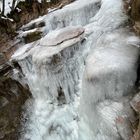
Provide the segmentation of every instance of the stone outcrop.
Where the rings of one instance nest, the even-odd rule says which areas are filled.
[[[22,113],[22,106],[25,102],[30,96],[31,95],[29,89],[13,78],[13,68],[9,65],[5,63],[1,69],[0,70],[0,139],[3,140],[13,140],[11,139],[17,140],[19,139],[20,133],[19,128],[21,127]]]
[[[134,28],[137,34],[140,35],[140,1],[138,0],[131,0],[131,16],[133,20],[134,24]]]

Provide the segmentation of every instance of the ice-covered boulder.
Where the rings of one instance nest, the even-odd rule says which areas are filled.
[[[53,33],[58,32],[58,36],[50,36],[52,42],[48,43],[46,42],[50,41],[45,37],[41,40],[35,43],[31,43],[24,46],[16,52],[13,56],[13,60],[18,62],[17,63],[21,66],[29,85],[31,91],[35,100],[35,102],[32,110],[33,114],[32,118],[31,123],[28,128],[35,132],[38,127],[40,128],[39,133],[41,135],[36,134],[36,132],[34,136],[29,132],[25,138],[38,139],[38,140],[42,139],[53,139],[58,138],[58,140],[65,139],[66,137],[71,138],[77,140],[77,133],[76,135],[77,127],[77,115],[75,111],[75,107],[77,103],[73,103],[78,97],[78,91],[79,79],[81,76],[84,63],[83,58],[84,60],[83,50],[84,52],[86,42],[82,40],[84,40],[84,29],[81,27],[67,27],[57,31],[52,31]],[[54,46],[50,46],[54,39]],[[36,124],[36,117],[39,120]],[[31,126],[35,124],[35,128]],[[72,123],[72,125],[66,126]],[[42,42],[44,43],[42,46]],[[76,128],[76,130],[73,129]]]
[[[84,33],[84,29],[83,27],[75,26],[68,26],[68,27],[60,29],[61,30],[55,30],[49,33],[43,38],[41,39],[40,44],[40,45],[47,46],[55,46],[60,44],[65,41],[75,38],[76,38]]]
[[[84,36],[84,28],[80,27],[74,27],[70,26],[56,31],[53,31],[43,38],[38,42],[36,44],[32,43],[24,46],[13,55],[13,59],[17,61],[20,64],[27,79],[31,90],[33,94],[36,98],[42,98],[43,95],[45,98],[53,100],[57,100],[61,99],[60,94],[62,95],[65,102],[69,102],[73,99],[73,95],[71,95],[76,93],[76,87],[78,80],[78,79],[80,72],[80,62],[82,58],[83,60],[82,53],[82,52],[84,48],[84,42],[83,44]],[[51,46],[54,45],[53,47]]]
[[[130,137],[130,133],[129,127],[127,121],[122,119],[123,121],[121,125],[115,121],[119,117],[123,118],[123,116],[128,117],[124,109],[125,109],[123,104],[121,100],[123,96],[128,95],[132,90],[134,86],[136,80],[137,72],[137,63],[139,52],[137,47],[133,43],[136,38],[130,39],[131,35],[127,32],[121,29],[122,30],[117,30],[111,33],[110,32],[102,35],[99,40],[96,41],[96,46],[88,57],[86,61],[86,66],[85,68],[82,86],[82,94],[80,100],[80,115],[83,121],[87,127],[91,131],[89,135],[96,137],[94,138],[100,140],[104,138],[106,140],[112,139],[115,140],[120,137],[117,133],[122,133],[120,130],[124,131],[122,137]],[[105,102],[109,99],[108,103]]]

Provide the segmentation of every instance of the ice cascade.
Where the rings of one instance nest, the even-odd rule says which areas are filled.
[[[20,66],[22,70],[33,96],[32,100],[27,101],[26,105],[27,111],[25,115],[28,120],[23,126],[25,130],[20,140],[28,139],[33,140],[118,140],[120,139],[129,140],[132,134],[130,123],[133,113],[128,103],[129,99],[128,96],[133,90],[137,75],[136,76],[137,67],[139,39],[134,34],[129,31],[128,24],[128,18],[124,10],[124,4],[123,0],[77,0],[72,3],[59,10],[53,12],[29,23],[23,27],[25,28],[40,20],[45,21],[46,25],[43,29],[44,37],[35,42],[27,44],[18,49],[12,57],[12,61],[16,61]]]

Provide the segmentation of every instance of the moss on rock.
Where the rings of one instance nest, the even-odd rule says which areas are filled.
[[[30,43],[34,41],[39,40],[42,36],[42,32],[40,31],[34,31],[36,32],[32,32],[23,37],[24,39],[25,44],[26,43]]]

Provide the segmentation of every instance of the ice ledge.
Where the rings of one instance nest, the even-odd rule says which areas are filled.
[[[57,30],[55,30],[51,32],[48,33],[45,37],[41,39],[40,44],[42,46],[55,46],[60,44],[64,42],[72,39],[77,38],[84,33],[84,29],[83,27],[75,26],[68,26],[68,27]],[[76,42],[75,40],[74,43]]]
[[[32,55],[35,59],[35,57],[40,59],[44,57],[49,57],[55,54],[56,54],[65,48],[69,47],[83,40],[84,40],[85,36],[84,33],[85,29],[83,27],[77,26],[68,26],[64,28],[58,30],[52,31],[49,33],[44,37],[40,40],[36,42],[25,45],[14,53],[13,57],[12,55],[12,60],[21,60],[30,55]]]

